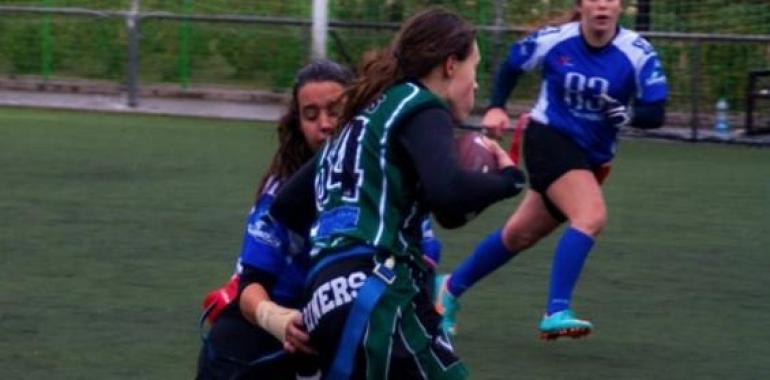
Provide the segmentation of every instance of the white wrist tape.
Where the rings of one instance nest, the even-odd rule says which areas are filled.
[[[298,310],[283,307],[269,300],[261,301],[256,309],[256,318],[258,325],[282,342],[284,341],[286,333],[286,329],[288,325],[295,316],[300,315]]]

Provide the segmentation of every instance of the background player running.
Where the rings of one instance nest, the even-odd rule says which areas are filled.
[[[553,231],[564,221],[569,222],[558,243],[554,255],[545,314],[539,325],[542,338],[553,339],[563,336],[578,337],[590,333],[593,327],[591,322],[577,318],[570,307],[573,291],[588,254],[606,222],[606,206],[600,185],[609,173],[610,162],[615,155],[618,130],[627,125],[640,128],[655,128],[663,125],[667,92],[666,78],[657,55],[650,43],[633,31],[617,26],[623,3],[618,0],[576,0],[577,21],[541,29],[514,44],[494,80],[491,106],[481,122],[488,126],[501,128],[511,123],[504,106],[521,73],[539,69],[543,78],[539,97],[531,113],[531,121],[525,133],[524,156],[530,180],[530,188],[517,209],[502,228],[485,238],[451,275],[440,279],[442,287],[437,305],[444,313],[443,327],[451,332],[455,330],[456,299],[474,283]],[[633,112],[628,111],[633,98]]]

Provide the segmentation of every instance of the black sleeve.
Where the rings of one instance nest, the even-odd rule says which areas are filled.
[[[630,125],[633,127],[643,129],[653,129],[661,127],[665,120],[665,101],[662,102],[650,103],[649,104],[639,103],[634,104],[633,115]]]
[[[243,269],[240,277],[238,289],[238,294],[239,296],[247,286],[253,283],[258,283],[269,293],[277,281],[276,276],[268,272],[246,264],[243,264]]]
[[[493,82],[489,108],[499,107],[503,109],[511,92],[516,85],[519,77],[522,73],[521,71],[512,69],[508,66],[507,61],[503,61],[500,65],[492,81]]]
[[[318,156],[317,156],[306,163],[285,182],[278,191],[269,211],[270,215],[277,221],[291,230],[301,234],[305,231],[309,231],[310,227],[316,218],[314,183],[316,162]]]
[[[524,179],[522,172],[516,168],[508,168],[497,173],[485,173],[465,171],[459,167],[454,140],[452,118],[444,108],[430,108],[418,112],[397,129],[398,141],[402,144],[416,170],[421,186],[422,195],[439,223],[446,228],[455,228],[461,226],[489,205],[498,201],[515,195],[523,189]]]

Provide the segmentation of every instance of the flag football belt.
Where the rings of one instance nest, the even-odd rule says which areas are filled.
[[[306,278],[305,284],[305,288],[310,287],[320,271],[330,265],[343,260],[354,258],[375,257],[377,251],[374,248],[366,246],[357,246],[350,249],[338,251],[342,253],[332,252],[323,257],[317,264],[312,266]]]
[[[360,288],[349,312],[337,350],[336,355],[328,373],[323,377],[327,380],[346,380],[350,378],[354,367],[355,356],[367,326],[371,313],[381,297],[396,278],[394,270],[395,260],[391,257],[383,263],[377,263],[371,274]]]
[[[213,324],[222,311],[232,302],[237,298],[240,278],[239,274],[233,274],[226,284],[219,288],[209,292],[205,298],[203,303],[204,313],[209,322]]]
[[[384,252],[370,246],[360,245],[338,251],[328,253],[317,263],[311,267],[305,281],[305,288],[311,287],[318,273],[326,267],[339,261],[355,258],[361,258],[370,257],[374,260],[384,260],[388,257],[392,257],[396,263],[405,263],[418,272],[422,273],[427,271],[427,265],[421,260],[416,260],[411,256],[396,256],[386,255]]]

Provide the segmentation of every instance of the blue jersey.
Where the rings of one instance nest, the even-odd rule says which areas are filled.
[[[241,251],[236,268],[236,274],[240,276],[243,270],[243,264],[262,270],[275,276],[276,282],[269,295],[273,301],[281,305],[291,307],[299,307],[305,282],[310,266],[310,258],[309,254],[310,246],[307,233],[301,235],[290,230],[273,219],[268,212],[276,192],[280,186],[280,182],[269,179],[266,184],[265,188],[248,214],[246,224]],[[429,217],[422,222],[422,232],[421,249],[424,255],[436,264],[440,261],[441,251],[440,241],[435,237]]]
[[[441,242],[437,239],[433,230],[431,220],[429,216],[426,216],[421,225],[422,237],[420,245],[420,249],[424,260],[434,268],[440,263],[442,248]]]
[[[515,43],[511,48],[506,64],[510,70],[521,72],[541,68],[543,77],[539,97],[531,113],[531,119],[556,129],[569,136],[585,151],[593,164],[602,164],[611,160],[615,153],[617,131],[604,116],[608,106],[601,95],[606,94],[627,106],[633,98],[638,103],[648,104],[665,101],[668,92],[666,78],[658,57],[651,44],[635,32],[620,27],[612,42],[601,48],[592,48],[582,39],[579,22],[573,22],[561,26],[544,28]]]
[[[241,251],[236,269],[237,275],[241,274],[243,264],[259,269],[275,276],[276,282],[269,295],[273,301],[283,306],[294,307],[299,306],[305,279],[309,268],[310,261],[308,252],[310,248],[305,234],[300,235],[291,231],[270,217],[268,211],[280,182],[270,179],[266,183],[265,188],[248,214]]]

